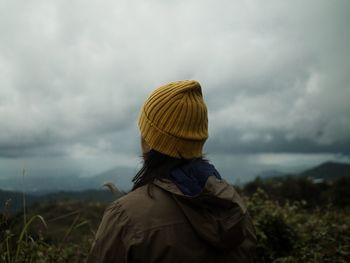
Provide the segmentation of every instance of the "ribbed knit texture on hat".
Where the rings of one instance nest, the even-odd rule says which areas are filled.
[[[189,159],[201,157],[203,145],[208,137],[208,124],[207,109],[203,98],[200,84],[196,81],[192,80],[183,80],[169,83],[156,89],[145,102],[141,110],[139,118],[139,126],[141,135],[151,148],[164,154],[172,157]]]

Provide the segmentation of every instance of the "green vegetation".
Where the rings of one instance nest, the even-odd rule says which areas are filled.
[[[23,214],[12,217],[4,211],[0,220],[0,262],[12,263],[17,262],[84,262],[93,241],[94,234],[106,206],[98,202],[68,201],[51,202],[44,204],[33,206],[27,215],[28,222],[23,223]]]
[[[241,189],[256,227],[258,240],[257,255],[257,262],[350,262],[350,220],[349,197],[350,177],[340,177],[332,181],[325,181],[321,183],[315,183],[310,179],[303,177],[283,177],[279,178],[258,179]],[[93,241],[94,235],[106,205],[96,201],[63,200],[42,202],[31,207],[23,219],[23,212],[12,216],[7,209],[3,210],[0,220],[0,262],[12,263],[17,262],[84,262]]]
[[[258,178],[244,186],[242,190],[247,198],[248,208],[254,220],[257,231],[258,241],[258,262],[350,262],[350,176],[333,177],[329,176],[322,180],[316,180],[312,177],[304,176],[291,176],[275,177],[264,179]]]
[[[350,196],[349,192],[350,186],[350,176],[338,177],[333,180],[324,180],[318,181],[309,177],[287,176],[282,177],[274,177],[266,179],[257,178],[253,181],[244,186],[243,190],[245,194],[249,196],[256,192],[258,189],[262,189],[267,193],[271,199],[279,201],[282,204],[288,201],[303,201],[304,205],[310,209],[320,207],[331,206],[335,206],[339,208],[345,208],[350,206]]]
[[[98,201],[104,203],[112,202],[115,198],[111,194],[109,190],[101,190],[89,189],[91,190],[77,191],[61,191],[57,192],[38,195],[30,194],[26,193],[26,201],[27,207],[31,207],[34,204],[50,201],[54,202],[61,200],[69,200],[94,201]],[[11,191],[5,191],[0,189],[0,204],[3,206],[0,206],[0,212],[4,209],[3,205],[8,201],[6,200],[11,200],[11,204],[7,206],[8,212],[14,213],[21,210],[23,206],[22,199],[23,201],[23,193],[19,192]]]
[[[339,262],[350,262],[350,211],[337,208],[331,205],[310,210],[306,205],[305,201],[298,202],[298,201],[291,202],[287,201],[281,206],[276,200],[272,200],[262,189],[257,189],[259,190],[246,200],[250,212],[254,220],[257,232],[258,242],[257,252],[258,256],[258,262],[330,262],[334,263]]]

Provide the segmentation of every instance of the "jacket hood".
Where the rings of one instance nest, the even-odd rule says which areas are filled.
[[[205,161],[197,160],[175,169],[170,173],[170,180],[156,180],[154,184],[166,191],[172,193],[175,201],[184,214],[199,237],[212,246],[221,250],[231,249],[240,245],[247,236],[246,222],[249,218],[245,207],[234,187],[221,178],[214,166]]]

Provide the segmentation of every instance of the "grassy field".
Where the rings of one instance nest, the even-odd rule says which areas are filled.
[[[245,198],[256,227],[258,239],[257,262],[350,262],[350,210],[342,209],[329,205],[321,208],[309,209],[304,201],[284,202],[282,205],[268,196],[265,191],[258,189],[255,193]],[[106,205],[98,202],[92,202],[67,200],[55,202],[42,203],[31,207],[24,216],[23,212],[13,215],[8,214],[6,210],[2,213],[0,221],[0,262],[12,263],[17,262],[84,262],[88,254],[96,230]]]

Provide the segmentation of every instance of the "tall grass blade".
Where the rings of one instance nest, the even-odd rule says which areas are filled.
[[[22,187],[23,187],[22,191],[23,205],[23,220],[24,226],[25,226],[27,222],[26,213],[26,206],[25,189],[25,177],[26,171],[23,167],[22,174]],[[25,232],[26,240],[27,238],[27,233]]]
[[[109,181],[107,182],[106,182],[102,185],[108,188],[116,198],[120,196],[122,193],[122,192],[116,185]]]
[[[21,250],[21,247],[22,241],[25,235],[26,234],[29,227],[35,219],[39,219],[45,227],[46,229],[47,227],[47,225],[43,217],[39,215],[34,215],[24,226],[19,237],[19,238],[17,242],[17,247],[15,259],[15,262],[17,262],[20,250]]]
[[[6,245],[7,253],[8,263],[11,263],[11,253],[9,243],[9,237],[6,237]]]

